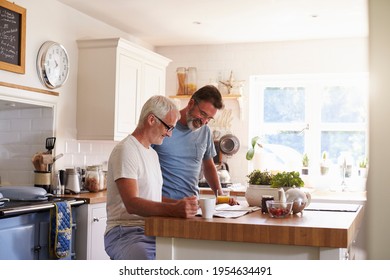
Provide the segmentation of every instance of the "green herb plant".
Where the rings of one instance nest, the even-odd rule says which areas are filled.
[[[280,172],[276,174],[272,177],[271,183],[271,187],[274,188],[286,187],[287,188],[291,187],[295,187],[299,188],[304,186],[304,183],[300,176],[300,173],[295,171],[288,172],[284,171],[285,172]]]
[[[248,182],[249,184],[258,185],[271,185],[272,180],[273,176],[269,171],[262,171],[258,169],[255,170],[254,170],[248,175],[246,176],[249,178]]]
[[[367,158],[365,158],[359,162],[359,167],[362,168],[367,168],[368,162]]]

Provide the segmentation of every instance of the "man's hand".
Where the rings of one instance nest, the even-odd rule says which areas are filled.
[[[235,197],[229,197],[229,205],[233,206],[234,205],[239,205],[239,204]]]
[[[177,216],[181,217],[186,218],[194,217],[196,215],[198,208],[198,200],[196,196],[191,196],[193,197],[186,197],[182,199],[177,201],[176,206]]]

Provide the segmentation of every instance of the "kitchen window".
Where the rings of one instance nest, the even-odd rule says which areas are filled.
[[[252,76],[250,92],[251,96],[249,134],[250,138],[260,136],[259,142],[263,145],[262,153],[274,154],[268,158],[267,162],[263,162],[261,169],[290,169],[301,170],[303,153],[309,156],[309,168],[311,177],[320,176],[320,166],[323,153],[326,152],[332,169],[330,176],[335,180],[340,180],[340,166],[347,165],[353,169],[346,176],[352,179],[358,172],[359,162],[367,158],[368,146],[367,128],[368,90],[368,76],[365,72],[360,74],[306,75],[260,76]],[[280,165],[271,165],[278,161]]]

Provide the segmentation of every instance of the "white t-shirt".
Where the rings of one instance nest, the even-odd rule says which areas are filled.
[[[145,148],[134,136],[130,135],[116,145],[111,154],[108,162],[107,185],[107,223],[106,232],[118,225],[143,225],[143,217],[133,214],[128,214],[123,203],[115,181],[120,178],[128,178],[138,180],[139,197],[154,201],[161,202],[162,196],[162,176],[157,153],[151,147]]]

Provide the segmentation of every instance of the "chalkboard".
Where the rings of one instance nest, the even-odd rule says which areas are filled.
[[[25,73],[25,40],[26,18],[26,9],[4,0],[0,0],[0,69],[23,74]]]

